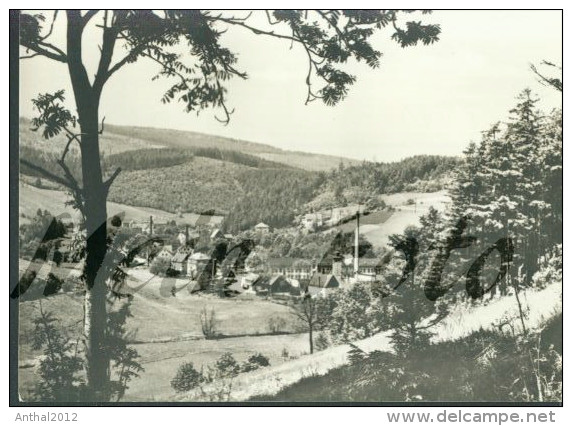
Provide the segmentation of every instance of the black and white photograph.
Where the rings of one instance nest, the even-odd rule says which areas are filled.
[[[13,59],[11,65],[10,183],[10,405],[44,407],[146,405],[346,406],[357,405],[418,407],[436,405],[562,407],[563,392],[563,9],[453,10],[342,9],[296,10],[50,9],[10,11]],[[534,423],[549,409],[514,421]]]

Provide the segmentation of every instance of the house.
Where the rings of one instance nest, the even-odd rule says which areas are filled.
[[[262,234],[265,234],[270,232],[270,228],[269,225],[265,224],[266,223],[261,222],[254,227],[255,231]]]
[[[173,256],[171,259],[171,268],[177,271],[182,275],[188,274],[188,259],[191,254],[192,250],[188,249],[187,246],[182,246]]]
[[[376,258],[359,258],[358,263],[358,273],[361,274],[373,276],[381,274],[383,269],[380,260]]]
[[[269,270],[271,274],[280,274],[285,276],[290,279],[301,280],[309,279],[311,276],[313,271],[311,262],[304,259],[300,259],[287,257],[281,257],[279,258],[272,258],[268,259],[267,264]]]
[[[338,252],[333,253],[328,253],[318,262],[317,267],[317,272],[324,275],[331,274],[341,277],[344,271],[343,266],[344,257]]]
[[[293,287],[289,280],[283,275],[276,274],[268,276],[268,275],[259,277],[252,285],[252,287],[256,292],[257,294],[266,295],[292,295]]]
[[[320,295],[326,295],[330,291],[337,289],[341,287],[341,279],[332,274],[325,274],[317,273],[312,276],[309,284],[305,290],[308,293],[312,296]]]
[[[244,290],[248,290],[252,288],[254,283],[260,278],[260,274],[250,273],[246,273],[248,274],[242,276],[241,281],[241,286]]]
[[[301,223],[302,227],[303,227],[308,230],[313,230],[317,227],[320,227],[324,225],[324,218],[322,213],[318,212],[317,213],[313,213],[305,214],[302,218]]]
[[[207,255],[203,253],[198,252],[192,254],[188,257],[187,274],[194,277],[198,275],[206,266],[209,262],[211,258]]]
[[[163,246],[163,248],[159,251],[155,257],[158,258],[162,258],[171,261],[171,260],[173,256],[172,247],[168,246]]]

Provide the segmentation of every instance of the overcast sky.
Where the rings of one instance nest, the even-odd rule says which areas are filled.
[[[427,22],[439,23],[442,29],[441,40],[432,46],[420,46],[403,49],[390,39],[391,32],[381,32],[372,42],[383,54],[380,68],[373,70],[364,65],[350,66],[358,79],[344,102],[332,108],[317,102],[305,106],[307,64],[304,52],[285,41],[266,39],[237,28],[230,29],[224,36],[224,44],[239,54],[238,68],[249,73],[247,81],[236,79],[229,84],[229,106],[236,109],[227,127],[216,121],[212,110],[203,111],[200,116],[184,113],[182,104],[162,105],[159,100],[168,83],[150,81],[157,70],[156,63],[143,59],[115,74],[105,88],[99,113],[108,123],[189,130],[260,142],[287,149],[331,154],[367,160],[392,161],[416,154],[459,155],[470,141],[479,141],[480,132],[496,121],[505,119],[520,91],[528,86],[541,97],[541,107],[547,110],[561,105],[560,94],[539,84],[529,68],[529,63],[544,60],[561,63],[562,29],[560,11],[436,11],[431,15],[420,18]],[[63,88],[72,99],[66,65],[40,58],[21,61],[20,114],[31,118],[34,114],[30,99],[38,94]],[[100,34],[93,31],[84,35],[85,60],[94,72],[95,55],[90,55],[89,48],[96,49]],[[64,47],[62,32],[66,18],[61,15],[53,35],[54,44]]]

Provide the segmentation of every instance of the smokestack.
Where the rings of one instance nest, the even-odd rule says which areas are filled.
[[[152,237],[153,233],[153,220],[151,215],[150,217],[150,234]]]
[[[357,274],[359,270],[359,219],[360,215],[359,208],[358,206],[358,211],[356,215],[356,228],[355,232],[354,263],[354,274]]]
[[[189,226],[187,223],[185,226],[185,238],[186,244],[189,244]]]

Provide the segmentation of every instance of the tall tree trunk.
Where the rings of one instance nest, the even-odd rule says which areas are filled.
[[[95,123],[95,133],[92,125],[81,124],[82,133],[86,134],[82,138],[82,164],[85,202],[87,239],[86,254],[86,261],[84,271],[86,282],[84,334],[86,341],[87,370],[88,386],[90,393],[89,397],[98,400],[108,400],[107,396],[109,380],[109,360],[105,346],[105,336],[107,320],[106,305],[107,288],[106,283],[106,275],[101,267],[107,251],[106,235],[107,231],[106,190],[102,180],[102,176],[99,158],[99,148],[97,128],[98,122],[96,113],[85,122]],[[86,133],[85,128],[90,128]]]
[[[110,377],[108,352],[105,348],[106,327],[107,323],[106,302],[107,287],[105,275],[101,267],[107,251],[106,237],[107,231],[106,227],[107,215],[106,205],[107,189],[103,181],[100,159],[99,144],[99,123],[98,112],[100,93],[92,88],[82,61],[82,45],[83,21],[79,10],[67,11],[68,22],[67,31],[67,44],[68,68],[74,93],[81,132],[81,153],[85,223],[87,237],[86,256],[84,271],[86,292],[85,297],[84,329],[86,353],[87,399],[95,401],[104,401],[109,399],[109,383]]]
[[[313,354],[313,324],[314,323],[310,322],[309,327],[309,338],[310,350],[310,354]]]

